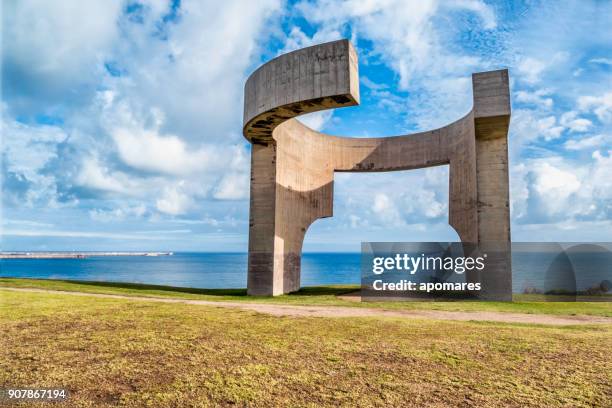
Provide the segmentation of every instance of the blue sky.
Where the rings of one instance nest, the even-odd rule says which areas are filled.
[[[246,251],[248,220],[249,145],[241,134],[243,84],[251,71],[265,61],[289,50],[341,38],[350,38],[359,53],[361,106],[312,114],[302,120],[317,129],[334,134],[361,137],[399,135],[439,127],[464,115],[471,107],[470,73],[506,67],[510,69],[513,112],[510,133],[512,239],[519,241],[612,241],[612,29],[612,1],[478,1],[474,0],[298,1],[116,1],[84,2],[77,0],[57,2],[23,0],[2,3],[2,250],[139,250]],[[430,241],[457,240],[457,235],[448,225],[448,171],[446,166],[407,172],[336,175],[334,218],[316,221],[306,234],[306,251],[359,251],[361,241]]]

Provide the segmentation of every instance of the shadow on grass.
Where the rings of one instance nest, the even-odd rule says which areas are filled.
[[[328,286],[317,286],[303,287],[298,291],[285,296],[292,296],[296,295],[301,296],[320,296],[324,295],[335,296],[344,295],[355,292],[359,290],[359,285],[330,285]]]
[[[247,292],[246,289],[205,289],[201,288],[179,287],[160,285],[135,283],[119,282],[91,281],[67,280],[53,280],[53,281],[71,284],[87,285],[99,287],[104,287],[124,289],[134,290],[178,292],[182,293],[206,295],[219,296],[247,296]]]
[[[234,289],[208,289],[202,288],[180,287],[161,285],[123,282],[93,281],[50,279],[7,278],[0,278],[1,279],[7,279],[55,282],[67,284],[122,289],[126,289],[132,291],[147,291],[170,292],[214,296],[222,296],[249,297],[245,288]],[[347,294],[359,289],[358,285],[330,285],[328,286],[319,286],[303,287],[298,291],[284,296],[335,296]]]

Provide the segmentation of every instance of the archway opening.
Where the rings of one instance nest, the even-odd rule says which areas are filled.
[[[358,284],[360,280],[360,260],[361,242],[461,242],[458,234],[449,224],[449,165],[444,165],[420,169],[378,173],[335,172],[334,180],[333,217],[317,220],[310,227],[305,236],[302,253],[301,280],[303,286],[338,284]]]

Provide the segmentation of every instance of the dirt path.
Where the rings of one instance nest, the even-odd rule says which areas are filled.
[[[481,311],[473,312],[426,310],[385,310],[370,308],[335,306],[311,306],[289,305],[249,302],[214,301],[182,299],[178,298],[144,297],[122,295],[89,293],[38,289],[0,287],[0,290],[23,292],[62,294],[100,298],[123,299],[135,301],[169,303],[177,303],[225,308],[234,308],[277,316],[314,317],[385,317],[461,321],[487,321],[509,323],[518,323],[556,325],[612,324],[612,318],[607,317],[580,315],[582,316],[565,316]]]

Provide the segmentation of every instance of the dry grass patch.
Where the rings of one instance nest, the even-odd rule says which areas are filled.
[[[66,387],[73,391],[70,401],[61,406],[189,407],[194,406],[453,406],[573,406],[605,406],[612,398],[611,326],[552,327],[482,323],[362,318],[303,318],[277,317],[235,310],[192,305],[151,303],[112,299],[86,298],[53,294],[5,292],[0,292],[0,328],[2,335],[0,354],[0,382],[2,386]]]

